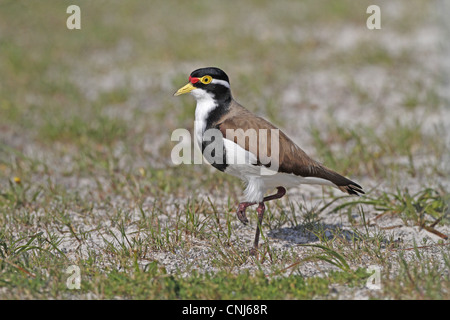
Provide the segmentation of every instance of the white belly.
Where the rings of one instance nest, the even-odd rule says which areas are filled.
[[[266,192],[279,186],[288,187],[293,187],[302,184],[311,184],[326,185],[336,187],[332,182],[321,178],[311,177],[303,177],[292,174],[278,172],[274,174],[268,174],[266,167],[253,165],[257,163],[257,159],[255,155],[247,151],[230,140],[224,139],[224,143],[226,151],[227,167],[224,172],[240,178],[246,183],[246,188],[244,192],[245,196],[245,201],[252,202],[261,202],[263,199]]]

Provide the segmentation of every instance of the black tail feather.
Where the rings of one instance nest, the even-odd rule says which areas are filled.
[[[359,196],[361,194],[365,194],[361,186],[353,182],[343,186],[338,186],[340,190],[351,195],[355,195]]]

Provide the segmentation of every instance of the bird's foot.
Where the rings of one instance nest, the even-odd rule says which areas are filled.
[[[249,206],[253,205],[254,203],[247,202],[243,202],[238,205],[238,208],[236,213],[239,220],[245,225],[249,224],[248,223],[248,219],[246,215],[246,208]]]

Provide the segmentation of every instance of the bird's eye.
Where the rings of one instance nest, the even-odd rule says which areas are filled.
[[[204,77],[200,78],[201,83],[206,84],[207,84],[211,83],[212,79],[212,77],[207,75],[208,76],[202,76]]]

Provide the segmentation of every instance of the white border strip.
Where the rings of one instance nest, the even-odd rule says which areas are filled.
[[[229,82],[223,80],[215,79],[213,78],[211,82],[211,83],[218,84],[225,86],[225,87],[230,88],[230,86]]]

